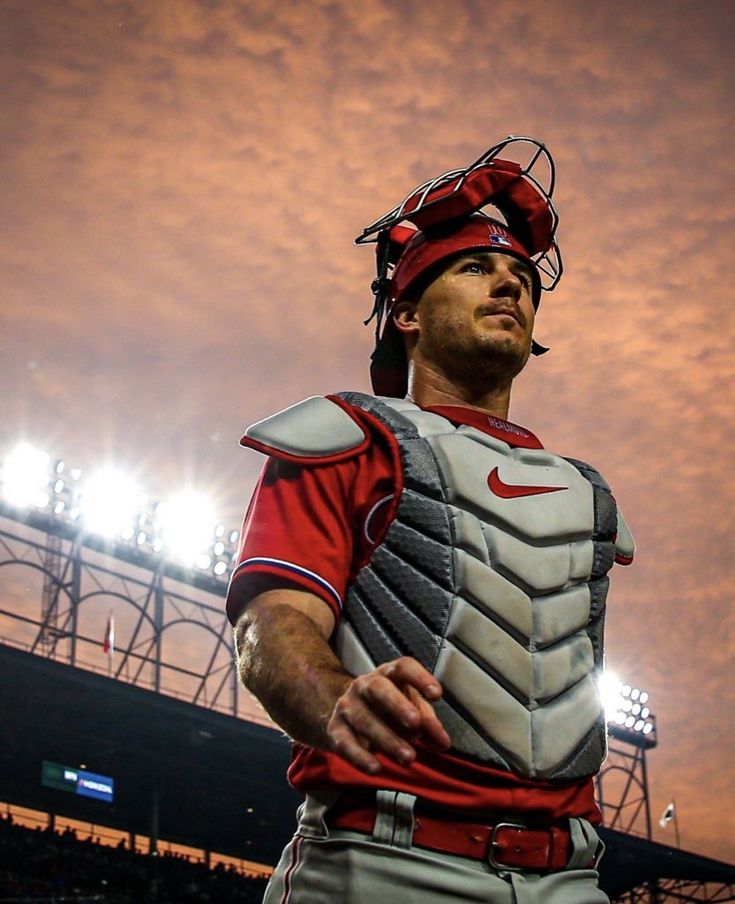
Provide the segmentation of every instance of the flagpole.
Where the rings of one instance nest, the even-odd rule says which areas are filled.
[[[114,618],[114,614],[111,609],[109,612],[103,645],[103,649],[108,658],[108,678],[112,678],[112,661],[114,650],[115,633]]]

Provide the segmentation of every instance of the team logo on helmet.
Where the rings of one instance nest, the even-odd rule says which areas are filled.
[[[506,237],[501,235],[491,234],[489,237],[490,243],[493,245],[506,246],[511,247],[512,243]]]
[[[498,223],[490,223],[488,228],[489,230],[489,240],[492,245],[498,245],[512,247],[512,242],[509,240],[507,231]]]

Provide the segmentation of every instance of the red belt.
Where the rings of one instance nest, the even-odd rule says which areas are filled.
[[[556,825],[534,827],[499,820],[495,825],[460,821],[452,818],[423,814],[420,810],[415,816],[413,844],[440,852],[487,861],[494,867],[509,869],[524,869],[537,872],[546,872],[565,869],[569,863],[572,847],[568,827]],[[326,815],[326,822],[330,826],[371,834],[375,825],[376,811],[375,804],[354,803],[344,795]]]

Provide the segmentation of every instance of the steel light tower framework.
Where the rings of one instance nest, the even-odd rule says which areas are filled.
[[[40,576],[40,599],[13,598],[13,588],[5,589],[0,607],[0,633],[5,641],[70,665],[108,672],[112,677],[184,699],[195,704],[270,724],[266,715],[238,685],[233,660],[232,632],[222,608],[228,577],[200,573],[125,544],[107,540],[55,519],[51,513],[20,509],[0,501],[0,582],[11,566],[25,570],[20,582],[27,591],[32,584],[31,571]],[[115,653],[105,664],[99,620],[107,617],[108,610],[116,613],[118,625]],[[96,630],[89,627],[91,610],[96,609]]]
[[[679,879],[668,880],[660,879],[653,886],[635,890],[619,900],[631,904],[657,904],[657,902],[711,902],[711,904],[721,904],[735,900],[735,887],[731,884],[699,882]]]
[[[652,825],[650,801],[648,791],[648,775],[646,753],[658,746],[655,728],[655,716],[650,716],[651,721],[654,726],[653,732],[647,735],[628,731],[613,724],[608,727],[609,734],[608,757],[596,779],[597,801],[602,813],[604,825],[613,830],[652,839]]]
[[[608,757],[596,779],[597,801],[603,816],[603,825],[609,830],[641,839],[640,858],[647,857],[645,842],[652,843],[652,821],[648,782],[647,753],[658,746],[654,715],[648,718],[654,727],[647,735],[613,723],[608,723],[609,739]],[[709,864],[703,857],[700,864],[696,863],[697,858],[690,855],[678,857],[679,851],[674,849],[667,865],[680,876],[673,878],[654,866],[650,871],[651,877],[612,898],[613,904],[667,904],[671,902],[735,902],[735,868],[730,869],[733,882],[711,881]],[[683,879],[680,874],[689,872]]]

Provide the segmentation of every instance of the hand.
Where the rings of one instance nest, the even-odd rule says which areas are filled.
[[[433,676],[414,658],[403,657],[389,663],[385,663],[368,673],[353,679],[337,701],[327,726],[327,735],[333,750],[357,768],[372,775],[380,771],[380,763],[371,752],[381,753],[404,765],[411,763],[417,757],[413,743],[419,738],[438,749],[447,750],[452,742],[429,703],[442,697],[442,688]]]

